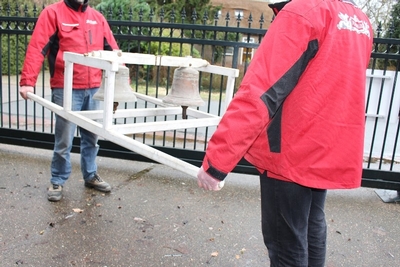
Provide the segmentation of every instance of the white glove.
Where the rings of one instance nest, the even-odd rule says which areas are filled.
[[[206,172],[204,170],[201,166],[197,175],[198,181],[197,179],[198,185],[199,187],[208,190],[217,191],[221,190],[224,185],[224,181],[221,181],[213,177]]]

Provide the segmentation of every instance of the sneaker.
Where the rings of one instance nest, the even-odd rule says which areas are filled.
[[[48,200],[51,201],[55,202],[61,200],[62,196],[62,192],[63,188],[61,185],[57,185],[53,184],[49,187],[48,192]]]
[[[85,186],[89,188],[92,188],[99,191],[104,192],[109,192],[111,191],[111,187],[107,182],[103,181],[101,177],[97,174],[93,174],[95,175],[90,179],[91,180],[85,181]]]

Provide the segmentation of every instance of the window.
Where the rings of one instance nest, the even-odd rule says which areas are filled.
[[[240,52],[241,57],[239,57],[239,64],[247,63],[250,62],[254,55],[254,51],[255,52],[253,48],[240,48]],[[242,37],[242,42],[247,43],[254,43],[255,41],[256,40],[252,37]]]
[[[243,18],[243,10],[235,10],[235,18],[240,18],[238,17]]]

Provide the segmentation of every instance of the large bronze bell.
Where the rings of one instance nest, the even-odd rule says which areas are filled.
[[[187,106],[200,106],[204,105],[204,101],[201,98],[199,92],[199,73],[196,69],[189,67],[180,67],[174,70],[174,75],[171,87],[169,94],[161,100],[165,103],[177,105],[182,106],[182,118],[185,119],[187,118],[186,112]]]
[[[129,68],[123,65],[119,65],[118,71],[117,71],[115,76],[114,95],[114,113],[116,110],[119,102],[136,102],[137,100],[136,95],[134,94],[130,85]],[[98,91],[93,97],[93,98],[97,100],[104,101],[104,94],[105,78],[104,72],[101,86]]]

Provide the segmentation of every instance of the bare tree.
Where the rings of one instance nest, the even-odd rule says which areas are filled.
[[[392,19],[391,16],[392,7],[397,2],[394,0],[354,0],[357,4],[367,15],[369,18],[375,30],[379,24],[380,22],[381,24],[383,29],[388,29],[389,25],[390,24]]]

